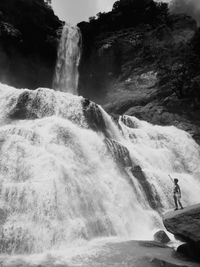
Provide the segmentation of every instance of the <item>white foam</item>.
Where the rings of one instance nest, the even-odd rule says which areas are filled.
[[[58,55],[53,84],[53,88],[56,90],[70,93],[74,94],[78,94],[77,90],[79,78],[79,75],[78,68],[81,56],[81,45],[82,40],[81,33],[78,27],[72,26],[66,23],[65,24],[63,28],[63,29],[61,38],[58,51]]]
[[[0,84],[0,99],[2,106],[0,117],[0,207],[6,212],[6,220],[2,223],[1,236],[1,251],[12,253],[38,253],[50,250],[58,250],[64,247],[74,247],[78,244],[99,238],[116,236],[125,239],[151,239],[154,230],[163,227],[161,217],[158,212],[152,209],[144,187],[139,179],[133,176],[130,170],[121,170],[109,152],[105,143],[103,134],[90,130],[82,109],[82,98],[77,96],[42,88],[32,91],[25,89],[19,90]],[[110,136],[128,148],[132,161],[133,167],[139,165],[143,170],[147,184],[151,189],[151,193],[160,211],[173,207],[173,185],[168,174],[179,177],[183,198],[183,204],[187,205],[199,202],[200,197],[199,174],[199,164],[200,156],[199,147],[194,141],[189,134],[174,127],[165,127],[155,126],[132,117],[127,118],[132,122],[129,127],[120,119],[118,128],[106,112],[100,109]],[[17,113],[20,108],[25,111],[24,119],[18,119]]]

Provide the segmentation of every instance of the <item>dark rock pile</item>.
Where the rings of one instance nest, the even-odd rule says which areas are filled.
[[[164,219],[163,220],[165,226],[167,230],[173,234],[178,239],[186,243],[178,247],[177,251],[181,253],[186,256],[193,258],[197,260],[200,260],[200,205],[195,205],[190,207],[189,207],[179,211],[174,212],[170,212],[164,215]]]

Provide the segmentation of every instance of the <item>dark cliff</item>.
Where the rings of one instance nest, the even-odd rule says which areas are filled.
[[[151,0],[142,1],[134,0],[122,0],[115,3],[111,12],[98,14],[96,18],[92,17],[89,22],[83,22],[79,24],[83,37],[83,54],[80,69],[80,83],[79,90],[80,94],[93,100],[103,105],[108,112],[119,115],[124,114],[133,115],[150,122],[162,125],[174,125],[191,133],[197,141],[200,141],[200,111],[199,107],[200,99],[200,54],[199,50],[200,36],[195,20],[183,14],[170,14],[167,4],[163,3],[157,3]]]
[[[54,68],[56,60],[59,35],[59,30],[62,26],[62,24],[54,14],[51,8],[42,0],[1,0],[0,5],[0,81],[16,87],[26,87],[32,89],[36,88],[40,86],[45,87],[51,87]]]

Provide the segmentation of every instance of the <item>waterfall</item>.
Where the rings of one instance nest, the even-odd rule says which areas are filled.
[[[182,191],[184,205],[192,204],[200,201],[200,150],[198,146],[188,133],[173,127],[167,127],[155,126],[134,117],[123,116],[115,123],[109,115],[100,107],[82,97],[48,89],[40,88],[34,91],[23,89],[19,90],[0,83],[0,212],[1,216],[0,225],[0,252],[5,253],[37,253],[62,247],[69,247],[82,240],[86,242],[102,237],[117,237],[127,239],[143,239],[150,238],[155,230],[162,227],[161,212],[167,209],[173,208],[173,185],[168,174],[179,178]]]
[[[59,46],[57,58],[57,62],[55,72],[53,83],[53,89],[78,95],[77,91],[79,78],[79,74],[78,70],[81,54],[81,35],[80,31],[78,27],[72,26],[66,23],[64,26]]]

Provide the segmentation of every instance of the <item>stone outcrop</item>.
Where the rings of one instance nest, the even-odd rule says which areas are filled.
[[[105,108],[107,112],[120,115],[124,114],[131,115],[155,124],[162,125],[173,125],[179,128],[188,131],[200,144],[200,123],[199,119],[200,113],[199,105],[196,101],[195,92],[183,97],[174,91],[168,74],[175,65],[185,60],[185,55],[192,55],[193,40],[194,34],[198,35],[196,22],[192,18],[182,14],[173,14],[166,13],[166,5],[156,6],[153,1],[126,1],[122,0],[115,2],[112,12],[99,14],[97,19],[92,18],[89,22],[83,22],[79,24],[83,37],[83,54],[80,67],[80,80],[79,93],[84,96],[100,104]],[[198,50],[200,37],[195,39],[196,50]],[[198,56],[194,56],[196,64],[197,67],[200,62]],[[194,62],[194,59],[188,61]]]
[[[174,212],[170,212],[164,215],[164,224],[167,230],[176,236],[187,242],[188,241],[192,241],[196,242],[200,241],[200,204],[192,206],[191,206],[182,210],[181,210]]]
[[[160,210],[162,207],[161,201],[158,194],[157,194],[155,190],[153,192],[153,188],[152,184],[149,183],[145,175],[140,166],[134,166],[136,167],[132,167],[130,170],[133,175],[138,181],[138,182],[145,193],[145,194],[147,197],[147,199],[151,208],[156,210]]]
[[[161,230],[157,232],[154,234],[154,240],[163,244],[166,244],[170,242],[170,238],[168,236],[165,231]]]
[[[135,267],[146,267],[144,266],[153,267],[188,267],[190,266],[183,264],[185,265],[180,264],[182,265],[178,264],[178,265],[167,261],[156,258],[151,258],[145,257],[147,258],[144,258],[140,260],[139,259],[137,263],[136,261]]]
[[[192,206],[191,206],[182,210],[174,212],[170,212],[164,215],[164,217],[163,221],[165,226],[167,230],[173,234],[178,239],[187,243],[182,245],[178,248],[178,252],[180,252],[186,255],[187,256],[192,257],[199,260],[200,258],[200,204]]]
[[[46,4],[44,0],[1,0],[0,5],[0,82],[5,83],[20,88],[28,88],[33,89],[39,87],[51,87],[57,55],[57,48],[60,34],[59,31],[63,24],[54,14],[52,9]]]

